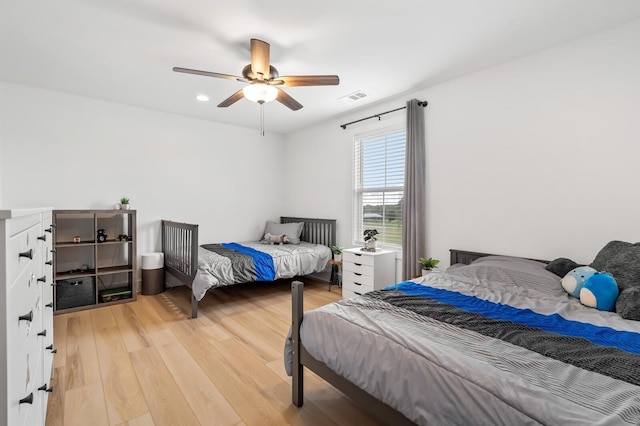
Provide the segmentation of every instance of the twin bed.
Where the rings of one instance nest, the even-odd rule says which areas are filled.
[[[297,281],[292,286],[292,332],[285,345],[285,366],[292,377],[293,404],[303,405],[303,368],[310,369],[389,424],[514,425],[636,425],[640,424],[640,322],[623,319],[616,314],[586,307],[563,291],[558,276],[546,270],[546,263],[534,260],[452,250],[452,266],[448,270],[352,298],[346,299],[303,313],[303,284]]]
[[[198,225],[174,222],[175,221],[162,220],[162,248],[165,259],[165,271],[192,289],[192,319],[197,317],[198,303],[205,295],[208,290],[224,286],[255,281],[272,281],[306,275],[323,271],[331,257],[331,246],[335,245],[336,237],[336,220],[325,219],[290,217],[281,217],[279,225],[268,220],[261,240],[243,242],[239,243],[205,244],[200,245],[198,239]],[[266,237],[282,237],[284,234],[288,243],[269,243]]]

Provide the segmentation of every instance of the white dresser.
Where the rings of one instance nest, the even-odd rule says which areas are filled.
[[[0,210],[0,271],[4,294],[0,304],[0,392],[0,424],[20,426],[41,426],[45,424],[48,395],[52,390],[49,384],[54,351],[53,344],[53,317],[52,222],[51,208]]]
[[[344,249],[342,261],[343,265],[342,289],[343,299],[375,290],[378,290],[395,283],[395,259],[396,255],[394,251],[384,250],[379,249],[374,252],[363,251],[359,248]]]

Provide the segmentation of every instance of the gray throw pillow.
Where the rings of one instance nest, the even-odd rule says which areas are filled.
[[[304,224],[303,222],[296,222],[281,224],[277,223],[273,221],[267,221],[265,229],[263,235],[267,233],[274,235],[287,235],[290,244],[300,244],[300,238]]]
[[[599,251],[594,260],[589,266],[590,266],[598,271],[603,271],[606,263],[633,245],[629,242],[613,240],[608,243]]]
[[[557,258],[548,264],[545,269],[549,271],[562,278],[566,276],[570,271],[582,265],[581,265],[570,259],[566,258]]]
[[[621,290],[632,287],[636,287],[640,288],[640,246],[634,245],[630,245],[626,250],[607,261],[600,271],[612,274]],[[637,304],[640,304],[640,300],[638,300]]]
[[[626,319],[640,321],[640,287],[629,287],[622,290],[617,299],[616,302],[615,308],[618,315]]]

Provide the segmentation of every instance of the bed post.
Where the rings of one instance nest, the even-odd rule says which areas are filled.
[[[303,405],[303,366],[300,359],[300,330],[303,314],[303,283],[299,281],[293,281],[292,286],[292,363],[291,367],[292,373],[292,401],[295,406],[300,407]]]
[[[192,318],[197,318],[198,314],[198,302],[192,290],[191,294],[192,314]]]

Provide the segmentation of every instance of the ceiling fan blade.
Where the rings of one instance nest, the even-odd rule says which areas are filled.
[[[284,91],[278,88],[278,92],[276,100],[278,101],[289,108],[294,111],[301,109],[304,106],[298,102]]]
[[[270,44],[261,40],[255,39],[251,39],[250,50],[251,48],[251,69],[256,78],[261,79],[259,75],[263,76],[265,80],[271,79],[270,68]]]
[[[242,89],[241,89],[217,105],[219,107],[227,107],[233,104],[244,97],[244,94]]]
[[[336,75],[311,75],[307,76],[288,76],[280,77],[274,82],[280,81],[281,79],[283,85],[288,87],[303,86],[314,86],[335,85],[339,85],[339,77]]]
[[[176,72],[199,75],[204,76],[220,78],[245,82],[249,82],[251,81],[242,77],[225,74],[218,73],[205,71],[190,69],[178,67],[174,67],[172,71]]]

